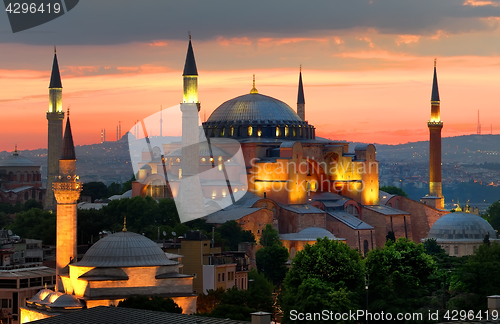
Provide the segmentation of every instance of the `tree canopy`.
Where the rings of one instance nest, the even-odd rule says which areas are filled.
[[[401,188],[394,186],[383,186],[379,188],[381,189],[380,190],[388,193],[393,195],[397,195],[401,196],[408,197],[407,193]]]
[[[352,250],[346,243],[322,238],[313,245],[306,245],[304,249],[298,252],[292,261],[292,266],[285,277],[281,299],[281,303],[285,316],[282,323],[293,323],[288,315],[292,309],[302,312],[316,311],[326,309],[336,312],[344,312],[358,308],[362,295],[364,283],[364,272],[360,254],[358,250]]]
[[[385,311],[393,313],[415,311],[425,306],[427,301],[425,297],[430,295],[431,285],[433,276],[436,272],[436,266],[435,262],[431,256],[425,253],[424,245],[421,243],[417,244],[404,238],[400,238],[395,241],[388,240],[383,248],[378,248],[369,252],[366,261],[366,269],[369,280],[369,310],[376,311]]]
[[[156,296],[150,297],[141,295],[130,297],[118,303],[118,307],[131,308],[158,311],[173,313],[182,313],[182,308],[175,303],[171,298],[164,298]]]
[[[279,285],[285,277],[287,270],[286,262],[288,261],[289,255],[287,248],[284,247],[279,239],[278,232],[273,228],[271,224],[266,224],[265,228],[262,231],[262,235],[260,241],[260,243],[263,247],[256,252],[256,262],[259,273],[263,273],[274,285]]]

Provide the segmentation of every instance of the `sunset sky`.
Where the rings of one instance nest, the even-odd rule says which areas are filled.
[[[20,150],[46,147],[47,129],[48,89],[54,46],[56,44],[63,85],[63,108],[71,107],[73,135],[76,145],[100,142],[100,128],[107,130],[107,140],[116,140],[116,127],[121,120],[123,134],[137,121],[166,108],[177,105],[182,100],[182,72],[190,30],[199,74],[199,96],[202,108],[201,117],[207,116],[224,101],[249,92],[252,86],[252,74],[256,74],[258,92],[280,99],[296,109],[299,65],[302,65],[306,104],[306,119],[317,128],[316,135],[338,140],[394,144],[428,139],[427,121],[429,117],[433,62],[437,58],[443,137],[476,133],[477,115],[480,109],[483,134],[500,134],[500,1],[458,0],[261,0],[245,1],[223,0],[143,0],[139,1],[109,0],[82,0],[75,8],[60,18],[34,28],[13,34],[5,12],[0,14],[0,150],[12,151],[16,142]],[[164,134],[168,134],[168,121],[164,120]],[[159,126],[151,135],[159,135]]]

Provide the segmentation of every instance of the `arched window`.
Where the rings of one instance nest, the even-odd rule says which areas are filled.
[[[226,197],[227,193],[226,189],[222,189],[222,197]]]
[[[457,255],[459,254],[458,247],[459,246],[454,246],[454,254]]]
[[[363,248],[364,256],[366,257],[367,254],[369,249],[369,245],[367,240],[364,240],[363,244]]]
[[[285,137],[289,137],[289,126],[287,125],[285,125]]]
[[[260,137],[262,136],[262,129],[259,125],[257,132],[257,136]]]
[[[222,128],[221,131],[220,135],[221,137],[225,136],[225,128]]]
[[[276,127],[276,137],[282,136],[281,135],[281,130],[279,125],[277,126]]]
[[[398,209],[399,209],[399,200],[397,199],[395,203],[395,208]]]
[[[234,135],[234,128],[231,124],[230,129],[230,136],[233,137]]]
[[[252,136],[253,132],[253,127],[252,126],[248,126],[248,136]]]
[[[296,128],[295,125],[292,129],[292,136],[295,137],[297,136]]]

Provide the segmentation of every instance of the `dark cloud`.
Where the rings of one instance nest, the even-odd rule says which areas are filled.
[[[245,1],[223,0],[107,0],[103,1],[91,0],[82,0],[72,11],[57,19],[38,27],[14,34],[10,33],[10,28],[6,19],[0,20],[0,43],[22,43],[44,45],[57,43],[63,45],[98,44],[102,45],[135,42],[146,42],[161,39],[186,39],[188,30],[191,30],[196,39],[213,39],[219,36],[231,37],[252,36],[286,36],[309,35],[326,31],[341,30],[356,28],[373,28],[382,33],[409,34],[433,34],[437,29],[453,33],[487,29],[492,27],[476,18],[500,16],[500,7],[463,5],[465,0],[307,0],[259,0]]]

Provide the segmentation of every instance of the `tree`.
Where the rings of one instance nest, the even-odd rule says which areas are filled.
[[[262,236],[260,240],[260,243],[263,247],[256,252],[256,262],[259,273],[263,273],[274,285],[279,285],[284,279],[288,269],[286,265],[289,255],[287,248],[283,246],[279,239],[278,232],[273,228],[271,224],[266,224],[265,228],[262,231]]]
[[[140,295],[138,296],[133,296],[119,302],[118,307],[131,308],[148,310],[175,313],[182,314],[182,308],[177,305],[171,298],[164,298],[155,296],[151,298],[147,296]]]
[[[382,186],[381,188],[380,186],[380,190],[389,193],[387,194],[397,195],[405,197],[408,197],[407,193],[402,189],[394,186]]]
[[[489,206],[484,215],[484,217],[496,231],[500,230],[500,200],[498,200],[491,205]]]
[[[33,208],[27,211],[16,214],[14,221],[9,227],[13,232],[23,238],[37,239],[42,240],[44,244],[52,245],[55,244],[56,226],[56,214],[48,211],[42,211],[41,209]]]
[[[393,231],[389,231],[387,235],[386,236],[386,241],[390,241],[395,242],[396,240],[395,233]]]
[[[478,247],[474,255],[469,256],[465,264],[458,269],[450,288],[456,294],[449,303],[455,307],[466,306],[473,310],[487,309],[487,300],[486,296],[497,294],[500,289],[500,244],[493,242],[489,244],[483,244]]]
[[[369,252],[366,261],[366,269],[369,280],[369,311],[382,311],[395,313],[402,312],[417,311],[423,307],[427,306],[425,297],[430,295],[432,281],[436,271],[436,267],[435,262],[431,256],[425,253],[424,247],[422,243],[417,244],[405,238],[400,238],[396,241],[388,240],[382,249],[378,248]]]
[[[221,241],[217,243],[222,243],[225,250],[230,251],[237,251],[239,242],[246,242],[255,243],[255,237],[251,231],[243,231],[236,221],[228,221],[223,224],[214,231],[220,234]]]
[[[426,239],[423,244],[424,244],[424,248],[426,253],[430,255],[435,255],[439,256],[444,257],[446,254],[445,250],[438,244],[436,239],[430,238],[432,239]]]
[[[335,312],[345,312],[359,308],[364,289],[364,270],[359,250],[352,250],[346,243],[322,238],[313,245],[306,245],[303,250],[298,252],[292,261],[292,267],[288,272],[284,281],[282,294],[280,299],[284,314],[289,314],[292,309],[299,312],[316,311],[326,309]],[[286,315],[283,319],[283,323],[293,323]]]
[[[267,280],[265,276],[252,269],[248,274],[249,283],[247,290],[239,290],[236,286],[225,291],[221,289],[209,291],[207,295],[200,295],[197,300],[202,304],[198,308],[199,315],[222,318],[229,318],[235,320],[251,320],[251,312],[261,311],[272,312],[273,303],[272,292],[274,287],[272,283]]]
[[[96,199],[107,198],[108,189],[106,185],[102,182],[89,182],[83,184],[83,188],[81,194],[81,196],[90,196],[92,203]]]
[[[124,183],[123,182],[122,188],[120,194],[122,194],[132,189],[132,182],[136,181],[136,179],[134,175],[132,175],[132,176],[129,180]]]

